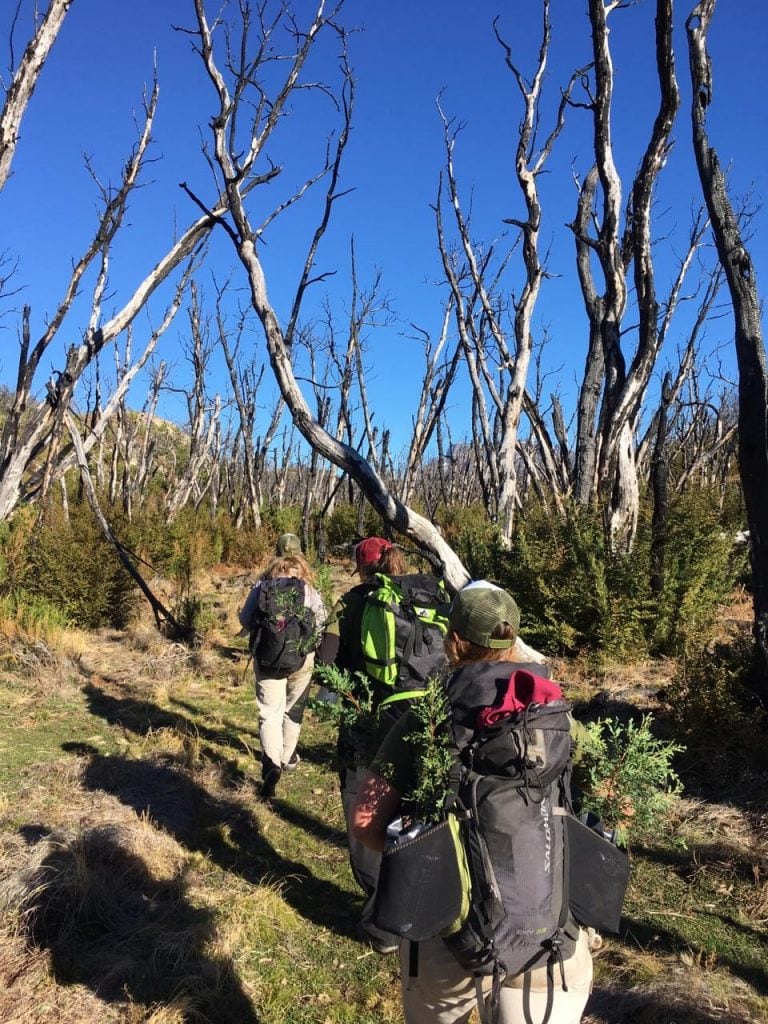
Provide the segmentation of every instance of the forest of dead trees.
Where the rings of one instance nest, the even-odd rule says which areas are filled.
[[[549,0],[539,3],[540,44],[536,53],[518,53],[500,18],[491,25],[492,56],[506,66],[511,87],[508,131],[515,152],[507,205],[520,213],[498,217],[507,234],[485,239],[474,232],[471,193],[456,167],[463,131],[440,99],[445,158],[431,199],[440,279],[438,329],[409,328],[422,382],[416,407],[396,410],[408,440],[393,446],[391,410],[373,407],[366,381],[373,367],[372,340],[391,320],[389,301],[380,272],[365,279],[350,239],[343,309],[327,300],[309,310],[326,277],[320,254],[337,205],[354,184],[344,177],[344,157],[355,115],[350,3],[317,1],[313,13],[284,4],[226,4],[221,15],[202,0],[190,0],[188,35],[211,93],[202,155],[215,186],[203,194],[183,183],[189,216],[154,265],[130,267],[134,287],[117,304],[110,290],[113,251],[149,162],[160,84],[151,82],[116,185],[92,176],[100,210],[89,244],[74,258],[63,294],[51,297],[44,327],[24,299],[12,252],[3,252],[0,275],[5,331],[18,337],[15,385],[3,389],[0,446],[0,521],[10,520],[21,506],[69,503],[88,477],[106,521],[116,509],[130,523],[149,502],[170,524],[186,509],[229,518],[236,528],[260,527],[265,507],[300,507],[306,542],[323,549],[323,523],[341,502],[358,509],[357,531],[364,527],[364,505],[440,563],[453,587],[465,582],[469,571],[438,525],[445,508],[480,508],[496,529],[501,549],[511,547],[522,511],[533,502],[557,520],[586,509],[600,518],[606,549],[616,556],[632,554],[643,514],[651,518],[654,567],[662,573],[667,512],[681,494],[696,489],[724,498],[740,479],[750,546],[756,639],[768,657],[768,416],[759,293],[749,255],[753,198],[731,196],[707,124],[714,75],[705,47],[716,4],[647,3],[644,17],[655,18],[655,118],[636,132],[636,174],[622,180],[614,154],[614,64],[608,27],[625,15],[623,3],[588,0],[591,59],[554,82],[548,62],[554,25]],[[541,183],[568,124],[576,118],[592,139],[592,162],[573,168],[571,238],[585,330],[577,348],[582,369],[570,404],[546,362],[546,332],[539,317],[550,274]],[[50,0],[43,11],[21,3],[7,31],[15,54],[0,116],[0,191],[8,180],[33,91],[73,0]],[[294,300],[279,311],[271,303],[259,243],[280,230],[281,214],[311,194],[316,205],[305,252],[296,254]],[[290,174],[304,184],[275,198],[288,176],[272,156],[275,137],[291,130],[297,107],[313,92],[329,97],[327,145]],[[693,150],[699,181],[688,221],[670,238],[655,223],[656,204],[673,143]],[[214,232],[226,238],[237,269],[223,277],[211,266],[208,247]],[[727,381],[711,341],[713,324],[721,343],[735,349],[738,381]],[[187,419],[172,425],[158,414],[168,396],[182,397]],[[686,19],[687,63],[673,48],[674,18]],[[163,350],[172,330],[182,346],[172,373]],[[680,82],[692,96],[690,111],[682,110]],[[88,324],[73,342],[77,319]]]

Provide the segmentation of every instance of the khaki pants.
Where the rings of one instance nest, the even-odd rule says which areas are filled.
[[[301,668],[288,677],[276,678],[261,675],[258,665],[255,666],[256,680],[256,694],[259,712],[259,732],[262,751],[262,767],[264,772],[273,766],[280,768],[286,765],[295,751],[299,738],[304,711],[309,694],[310,683],[314,665],[314,653],[310,653]]]
[[[466,1024],[477,1002],[475,979],[464,971],[440,938],[419,943],[417,978],[408,978],[410,943],[404,940],[401,946],[401,979],[405,1024]],[[549,1024],[579,1024],[591,989],[592,977],[592,962],[586,930],[582,929],[574,955],[563,963],[568,991],[562,990],[559,966],[554,967],[554,997]],[[540,1024],[544,1019],[547,1002],[547,970],[545,965],[529,973],[530,992],[524,991],[525,975],[520,975],[507,979],[501,989],[498,1024]],[[486,996],[491,988],[491,978],[482,980]]]

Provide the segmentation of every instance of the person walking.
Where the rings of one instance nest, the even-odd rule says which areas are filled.
[[[412,944],[404,939],[400,946],[402,999],[406,1024],[466,1024],[477,1004],[485,1021],[492,1001],[497,1024],[579,1024],[591,989],[592,965],[588,934],[571,920],[561,931],[558,924],[557,942],[542,943],[539,954],[524,972],[505,977],[499,991],[493,992],[495,978],[488,976],[479,980],[455,958],[449,943],[438,937],[418,942],[418,969],[411,978]],[[541,677],[543,666],[525,664],[517,659],[515,649],[520,613],[511,594],[482,580],[467,586],[456,595],[450,614],[446,650],[452,671],[443,684],[451,706],[452,738],[460,748],[474,736],[479,708],[495,704],[504,685],[518,669]],[[358,786],[355,802],[350,810],[350,830],[355,841],[380,854],[384,848],[388,825],[401,814],[407,815],[407,795],[415,786],[417,771],[413,743],[408,741],[418,727],[411,711],[395,723]],[[533,872],[541,871],[543,888],[546,869],[544,857],[533,862]],[[495,827],[507,819],[501,806],[494,803]],[[518,893],[518,901],[524,905],[527,893]],[[505,871],[515,871],[515,865],[507,862]],[[464,692],[467,706],[461,705]]]
[[[273,797],[283,772],[292,770],[300,763],[297,747],[314,665],[316,646],[324,625],[326,613],[322,597],[314,585],[314,576],[308,563],[301,553],[277,555],[268,565],[257,584],[251,590],[239,614],[239,622],[250,633],[254,667],[259,720],[262,780],[260,794],[265,800]]]
[[[367,596],[377,587],[376,574],[399,575],[406,573],[407,566],[402,552],[385,538],[372,536],[357,544],[354,553],[356,568],[360,582],[341,596],[329,615],[317,654],[318,663],[334,664],[354,676],[356,672],[366,675],[361,642],[362,618]],[[370,741],[371,722],[360,722],[339,730],[337,741],[337,758],[342,806],[346,822],[350,863],[354,877],[366,896],[358,928],[358,936],[381,954],[396,953],[400,938],[375,927],[370,919],[382,854],[355,840],[349,832],[349,816],[371,752],[379,745]],[[385,698],[387,692],[378,682],[369,679],[375,705]]]

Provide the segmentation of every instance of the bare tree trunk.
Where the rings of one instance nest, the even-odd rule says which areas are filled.
[[[47,12],[27,46],[9,87],[6,92],[4,105],[0,113],[0,191],[4,186],[8,178],[17,143],[22,119],[44,65],[73,0],[50,0]]]
[[[650,584],[652,593],[659,598],[664,588],[668,506],[668,464],[667,441],[668,411],[672,399],[671,376],[667,372],[662,385],[662,397],[657,419],[657,427],[651,464],[651,487],[653,499],[653,511],[651,529],[650,566]]]
[[[754,267],[743,240],[728,194],[726,181],[715,150],[709,144],[706,120],[712,97],[712,69],[706,46],[708,28],[715,9],[715,0],[702,0],[694,9],[686,23],[693,91],[692,115],[693,143],[699,175],[712,226],[719,257],[724,269],[733,304],[736,352],[739,374],[739,466],[749,528],[755,636],[765,670],[761,696],[768,701],[768,487],[768,384],[765,349],[761,324],[761,308]]]

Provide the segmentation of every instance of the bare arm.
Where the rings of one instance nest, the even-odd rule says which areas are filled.
[[[384,849],[387,826],[397,815],[401,802],[401,797],[398,791],[378,775],[368,772],[362,782],[352,809],[350,828],[351,836],[364,845],[380,853]]]

